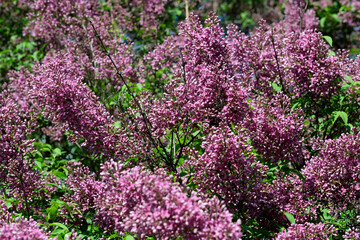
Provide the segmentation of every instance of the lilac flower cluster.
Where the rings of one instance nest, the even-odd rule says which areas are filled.
[[[4,240],[49,240],[49,234],[48,234],[43,230],[39,228],[39,224],[35,221],[31,219],[27,220],[28,219],[18,219],[13,222],[5,224],[1,224],[0,231],[0,238]],[[53,239],[55,238],[50,238]]]
[[[255,48],[248,56],[248,60],[251,72],[255,75],[255,79],[251,78],[247,80],[250,87],[257,91],[259,91],[271,96],[273,91],[270,83],[275,83],[283,89],[287,94],[293,98],[309,98],[313,101],[329,100],[331,96],[339,91],[340,87],[337,79],[343,76],[344,73],[341,69],[342,58],[338,56],[329,56],[329,47],[323,39],[321,34],[312,30],[306,30],[302,32],[294,32],[288,33],[282,30],[281,25],[278,25],[273,28],[268,27],[265,23],[261,23],[260,27],[248,41],[248,49],[251,46],[258,46],[258,49]]]
[[[97,199],[100,192],[103,187],[103,184],[101,184],[95,180],[95,174],[90,172],[89,168],[81,165],[81,163],[75,163],[69,162],[68,166],[72,172],[68,177],[67,181],[69,188],[72,192],[72,194],[66,194],[63,199],[69,202],[75,202],[78,206],[78,210],[79,208],[83,214],[90,210],[94,209],[95,199]]]
[[[284,20],[281,24],[289,33],[293,32],[297,32],[301,31],[305,29],[314,29],[318,26],[319,22],[319,20],[316,16],[316,14],[314,10],[307,10],[308,2],[304,0],[289,0],[285,6],[285,16]]]
[[[168,93],[165,98],[155,102],[149,115],[149,119],[154,123],[154,128],[160,129],[162,133],[166,128],[171,129],[176,123],[183,124],[183,128],[194,123],[198,123],[204,126],[206,129],[213,126],[218,126],[221,121],[229,122],[240,121],[247,110],[248,106],[246,102],[246,91],[242,88],[241,84],[236,78],[229,56],[230,50],[227,45],[226,39],[222,37],[224,33],[223,29],[219,26],[219,22],[213,13],[206,21],[206,27],[203,27],[198,17],[192,16],[185,22],[180,25],[180,36],[184,39],[184,43],[181,47],[182,51],[180,52],[181,60],[174,69],[175,75],[173,79],[165,87]],[[154,65],[161,60],[157,58],[152,58],[153,64]],[[167,55],[171,55],[172,48],[168,48]],[[154,51],[159,51],[159,47]],[[182,118],[181,122],[177,121]]]
[[[358,160],[360,145],[360,133],[355,134],[345,134],[335,140],[327,140],[323,142],[318,156],[314,157],[307,163],[302,172],[305,178],[313,184],[314,194],[317,200],[327,204],[328,207],[334,211],[340,211],[345,208],[348,209],[357,208],[359,204],[360,192],[360,176],[359,172],[360,168],[360,164]]]
[[[0,178],[5,187],[1,190],[6,192],[14,198],[18,200],[17,211],[25,210],[28,215],[32,211],[36,212],[41,209],[30,209],[29,204],[39,198],[47,198],[54,189],[55,188],[45,185],[51,180],[51,176],[43,177],[38,171],[33,169],[33,162],[31,158],[31,154],[33,151],[32,140],[27,140],[28,135],[33,131],[35,124],[31,116],[22,112],[19,105],[15,101],[11,92],[5,91],[0,94],[0,132],[1,130],[0,143],[1,148],[0,151]]]
[[[194,156],[193,163],[196,167],[196,173],[194,176],[194,183],[198,185],[200,190],[210,195],[216,195],[226,203],[232,211],[237,211],[243,215],[247,214],[256,215],[260,209],[260,202],[262,186],[262,182],[265,178],[265,174],[267,167],[256,161],[251,146],[247,143],[247,139],[243,131],[238,132],[236,136],[228,127],[224,126],[211,132],[209,136],[205,137],[202,146],[204,152],[202,155]]]
[[[116,61],[124,76],[134,80],[135,72],[133,68],[133,57],[130,44],[128,45],[121,40],[121,36],[125,33],[119,29],[126,30],[127,22],[121,22],[124,18],[117,24],[117,19],[113,16],[125,16],[124,11],[117,12],[118,8],[116,8],[111,12],[104,10],[98,1],[85,1],[81,0],[63,1],[49,1],[38,0],[28,2],[31,10],[27,16],[31,21],[26,33],[41,40],[49,45],[51,50],[47,53],[55,58],[60,54],[55,51],[61,50],[62,54],[69,54],[73,56],[73,61],[78,63],[78,66],[86,72],[86,79],[83,80],[90,85],[99,85],[98,81],[107,81],[112,86],[117,88],[122,85],[116,75],[111,62],[103,52],[102,46],[98,43],[92,25],[96,26],[96,31],[102,36],[103,40],[112,53],[112,57]]]
[[[326,208],[333,214],[338,214],[346,210],[357,209],[359,204],[359,165],[357,160],[359,139],[359,133],[353,135],[351,134],[343,135],[339,138],[334,140],[327,140],[323,142],[318,155],[309,160],[301,171],[303,179],[294,174],[275,181],[270,187],[268,191],[270,197],[269,201],[278,206],[279,210],[284,212],[288,212],[294,215],[297,222],[303,223],[310,219],[316,219],[317,211],[322,208]]]
[[[0,199],[0,239],[9,240],[49,240],[49,234],[39,227],[39,223],[30,218],[28,219],[23,218],[19,218],[13,219],[7,208],[3,199]]]
[[[32,124],[31,120],[26,118],[21,112],[19,107],[16,103],[12,97],[10,92],[5,91],[0,94],[0,127],[1,133],[0,139],[1,149],[0,160],[2,165],[7,165],[11,160],[20,158],[27,152],[31,151],[31,141],[26,140],[26,136],[30,134],[32,130],[31,129]]]
[[[343,236],[344,239],[347,240],[356,240],[360,239],[360,234],[359,230],[355,228],[352,228],[348,230]]]
[[[122,234],[126,232],[134,234],[143,240],[147,236],[154,236],[160,239],[167,239],[173,237],[183,237],[187,239],[217,239],[221,238],[232,239],[238,239],[241,235],[240,221],[233,223],[231,214],[225,208],[219,200],[215,198],[204,200],[196,196],[195,191],[189,196],[185,188],[176,183],[161,170],[151,173],[142,167],[127,168],[119,163],[110,161],[102,166],[101,179],[96,181],[90,176],[81,174],[83,179],[79,179],[77,170],[69,179],[74,193],[72,200],[80,205],[83,212],[91,207],[97,211],[96,220],[104,229]]]
[[[308,152],[304,148],[302,135],[304,131],[303,117],[301,115],[301,110],[299,111],[291,112],[289,107],[290,103],[289,99],[285,95],[279,94],[274,96],[274,98],[268,101],[264,99],[259,99],[253,103],[252,108],[249,115],[249,119],[245,122],[252,144],[264,160],[276,164],[280,161],[285,162],[290,162],[296,165],[302,165]]]
[[[277,235],[275,239],[278,240],[283,240],[304,239],[309,239],[320,240],[329,239],[329,235],[330,236],[336,232],[335,228],[331,226],[331,227],[325,225],[321,223],[320,224],[306,223],[304,224],[294,224],[290,226],[287,230],[285,230]]]
[[[123,146],[128,140],[122,137],[120,130],[114,130],[114,126],[110,125],[114,122],[111,116],[104,106],[99,101],[99,99],[82,81],[85,75],[84,71],[72,57],[68,55],[62,56],[58,55],[57,58],[49,57],[45,59],[42,65],[35,66],[32,74],[26,73],[13,83],[13,88],[17,90],[17,95],[23,97],[27,102],[32,104],[32,108],[37,112],[42,114],[51,120],[53,124],[58,125],[66,130],[72,131],[71,140],[76,141],[80,138],[84,139],[83,146],[87,146],[92,152],[97,153],[102,152],[121,157],[127,154],[119,144],[121,141]]]
[[[339,17],[342,21],[350,26],[359,26],[360,22],[360,13],[359,15],[360,5],[358,1],[341,0],[340,3],[344,6],[350,9],[350,11],[344,11],[339,14]]]

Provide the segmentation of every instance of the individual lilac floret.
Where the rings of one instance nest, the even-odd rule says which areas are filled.
[[[294,224],[292,225],[287,229],[278,234],[275,239],[278,240],[292,240],[296,239],[309,240],[322,240],[329,239],[329,236],[336,233],[335,227],[331,226],[331,227],[327,226],[322,223],[318,224],[308,223],[304,223],[306,224]]]
[[[166,239],[179,237],[186,239],[239,239],[242,235],[239,221],[235,223],[232,222],[232,216],[219,201],[218,199],[214,198],[207,200],[203,200],[193,194],[188,198],[188,192],[178,184],[174,182],[161,171],[157,171],[155,175],[142,168],[138,167],[130,169],[126,169],[120,164],[113,162],[109,162],[103,166],[102,177],[102,181],[106,183],[100,196],[95,204],[99,210],[96,218],[100,226],[110,231],[115,231],[121,234],[128,232],[137,235],[141,240],[148,236],[154,236],[158,239]]]

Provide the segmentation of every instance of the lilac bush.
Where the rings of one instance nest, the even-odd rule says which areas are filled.
[[[158,0],[101,1],[65,0],[58,1],[32,0],[7,3],[0,11],[12,11],[8,5],[23,9],[26,27],[22,31],[24,41],[32,41],[32,45],[19,45],[19,49],[32,46],[47,56],[33,58],[38,61],[9,71],[0,90],[0,221],[0,238],[7,239],[150,239],[358,239],[360,166],[359,161],[359,97],[360,89],[359,58],[354,59],[348,50],[335,48],[335,40],[319,31],[329,17],[322,14],[343,5],[336,21],[355,29],[358,25],[358,4],[353,1],[328,2],[295,0],[281,1],[257,1],[264,16],[253,29],[240,29],[249,23],[222,25],[230,19],[228,15],[218,17],[215,12],[206,12],[209,7],[229,14],[236,1],[197,2]],[[254,16],[254,12],[244,12],[240,17]],[[267,3],[272,9],[262,9]],[[321,8],[318,3],[328,6]],[[277,15],[272,17],[264,12]]]

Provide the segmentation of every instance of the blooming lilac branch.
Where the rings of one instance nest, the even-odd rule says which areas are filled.
[[[117,66],[112,58],[110,54],[107,50],[105,45],[97,31],[94,26],[92,22],[90,20],[90,23],[95,33],[96,38],[98,39],[103,49],[115,68],[117,74],[120,78],[123,83],[126,87],[127,88],[127,92],[130,94],[139,110],[139,111],[142,116],[142,121],[144,122],[145,126],[146,132],[150,141],[151,141],[157,150],[160,146],[161,148],[165,154],[165,157],[162,152],[158,150],[158,152],[161,156],[167,165],[172,171],[177,172],[176,167],[173,162],[172,159],[171,155],[169,155],[165,147],[160,139],[157,139],[153,137],[150,129],[152,128],[151,122],[149,120],[146,113],[145,113],[136,97],[123,77]]]

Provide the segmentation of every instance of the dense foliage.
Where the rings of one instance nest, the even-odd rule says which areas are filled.
[[[360,60],[357,56],[360,48],[360,1],[334,0],[309,1],[305,0],[189,1],[153,0],[1,0],[0,8],[0,239],[26,239],[238,239],[360,239]]]

